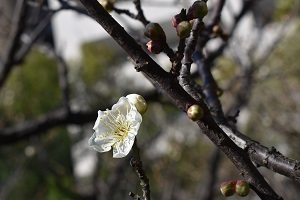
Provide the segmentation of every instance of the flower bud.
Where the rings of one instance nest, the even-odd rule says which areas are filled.
[[[141,95],[135,94],[130,94],[125,97],[129,100],[130,104],[131,103],[135,106],[137,110],[140,114],[144,114],[147,110],[148,106],[145,100]]]
[[[183,21],[181,17],[181,13],[178,14],[174,16],[173,15],[172,22],[173,26],[176,28],[177,27],[179,23]]]
[[[154,41],[152,40],[150,41],[146,44],[147,46],[148,51],[152,53],[157,54],[161,53],[163,50],[163,46],[160,41]]]
[[[105,0],[101,1],[98,0],[98,2],[101,2],[100,3],[107,12],[111,12],[114,8],[114,1],[110,0]]]
[[[144,35],[152,40],[160,41],[162,42],[166,42],[166,36],[164,31],[161,26],[157,23],[151,23],[147,24],[144,31]]]
[[[217,96],[220,97],[222,96],[223,92],[223,91],[221,88],[217,88],[216,91]]]
[[[250,189],[249,185],[246,181],[240,180],[239,180],[236,182],[235,189],[236,194],[242,197],[244,197],[248,195],[250,191]]]
[[[192,29],[192,27],[190,23],[191,22],[185,21],[181,22],[180,22],[177,27],[176,29],[177,31],[177,35],[181,38],[179,39],[183,39],[189,37],[190,33]]]
[[[222,194],[227,197],[231,196],[235,194],[235,186],[236,182],[230,181],[225,182],[221,183],[220,188]]]
[[[214,27],[213,25],[212,32],[215,36],[218,36],[222,34],[223,32],[220,26],[219,25],[215,25]]]
[[[172,23],[175,28],[177,27],[179,23],[183,21],[187,21],[186,16],[186,10],[184,9],[182,9],[180,13],[175,15],[172,19]]]
[[[189,9],[187,14],[187,18],[191,20],[192,19],[200,18],[198,19],[202,20],[207,14],[208,12],[208,9],[206,3],[203,1],[195,1],[194,3]]]
[[[195,104],[195,105],[190,106],[187,112],[188,117],[192,120],[195,121],[199,120],[203,117],[204,113],[203,109],[199,105]]]

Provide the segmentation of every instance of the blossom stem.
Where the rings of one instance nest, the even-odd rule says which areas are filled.
[[[130,161],[130,165],[133,167],[137,174],[140,180],[140,184],[142,188],[143,193],[143,197],[142,198],[135,194],[131,193],[130,192],[130,196],[131,196],[135,199],[151,200],[150,193],[150,188],[149,181],[143,168],[142,162],[140,158],[139,152],[140,150],[138,146],[137,145],[137,140],[135,137],[135,139],[132,150],[133,154],[131,159]]]

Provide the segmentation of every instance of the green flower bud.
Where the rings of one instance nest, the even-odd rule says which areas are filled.
[[[129,100],[130,104],[131,103],[135,106],[137,110],[140,114],[144,114],[147,110],[148,106],[145,100],[141,95],[135,94],[130,94],[125,97]]]
[[[154,41],[152,40],[150,41],[146,44],[147,46],[148,51],[152,53],[157,54],[161,53],[163,50],[163,46],[160,41]]]
[[[207,14],[208,13],[208,9],[206,3],[203,1],[195,1],[193,5],[189,8],[187,15],[187,18],[191,20],[191,19],[195,19],[198,18],[202,20]]]
[[[220,88],[217,88],[216,91],[216,93],[218,97],[222,96],[223,92],[224,91]]]
[[[190,106],[187,112],[188,117],[192,120],[195,121],[199,120],[203,118],[204,112],[200,105],[195,104],[195,105]]]
[[[180,22],[177,27],[176,29],[177,31],[177,35],[181,38],[179,39],[183,39],[189,37],[190,33],[192,29],[192,27],[190,23],[191,22],[185,21],[181,22]]]
[[[227,197],[231,196],[235,194],[235,186],[236,182],[230,181],[225,182],[221,183],[220,188],[222,194]]]
[[[236,182],[235,189],[236,194],[242,197],[244,197],[248,195],[250,191],[250,187],[248,183],[247,182],[242,180],[239,180]]]
[[[151,23],[147,24],[144,31],[144,35],[152,40],[160,41],[162,42],[166,42],[166,36],[164,31],[161,26],[157,23]]]
[[[98,2],[101,2],[100,3],[107,12],[111,12],[114,8],[114,1],[110,0],[105,0],[101,1],[98,0]]]

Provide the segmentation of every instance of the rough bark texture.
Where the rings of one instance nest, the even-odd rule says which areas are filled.
[[[209,110],[203,102],[198,102],[195,100],[185,92],[174,77],[166,72],[145,53],[132,37],[128,35],[124,29],[112,18],[96,0],[81,0],[81,2],[85,7],[90,15],[94,18],[129,55],[136,64],[136,69],[143,72],[168,94],[171,99],[175,102],[178,107],[185,111],[186,111],[189,106],[195,104],[200,104],[204,109],[205,117],[198,124],[203,133],[228,156],[231,160],[241,172],[242,174],[251,185],[252,189],[256,192],[261,199],[283,199],[277,195],[264,179],[250,160],[246,152],[237,147],[214,121],[211,116]]]

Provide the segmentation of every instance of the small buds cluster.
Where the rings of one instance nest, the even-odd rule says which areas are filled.
[[[246,181],[240,180],[236,181],[229,181],[223,182],[220,186],[221,193],[226,197],[233,196],[231,195],[237,194],[239,196],[244,197],[248,195],[250,191],[250,189],[249,185]]]
[[[202,107],[196,104],[195,104],[191,106],[190,106],[187,112],[188,117],[192,120],[195,121],[202,119],[204,115],[204,111],[203,111]]]
[[[206,3],[203,1],[195,1],[192,6],[188,9],[187,16],[188,19],[190,20],[195,19],[197,18],[201,20],[207,15],[208,11],[208,9]]]
[[[187,19],[186,14],[186,10],[184,9],[182,9],[180,13],[175,15],[172,19],[172,23],[175,28],[176,28],[177,34],[181,40],[182,39],[189,37],[190,33],[192,29],[192,24]]]
[[[101,1],[99,0],[98,1],[103,7],[107,12],[111,12],[114,8],[114,3],[116,3],[112,0],[105,0]]]
[[[163,48],[166,42],[166,36],[164,31],[161,26],[157,23],[150,23],[146,25],[144,33],[145,36],[151,39],[152,40],[147,43],[147,47],[149,51],[149,52],[153,53],[158,54],[163,51]]]
[[[183,9],[179,14],[175,15],[172,19],[172,23],[175,28],[176,28],[177,34],[178,35],[180,39],[188,38],[192,29],[193,20],[195,19],[199,19],[202,20],[204,16],[206,16],[208,11],[206,3],[203,1],[195,1],[193,5],[189,8],[187,13],[186,15],[186,10]]]

